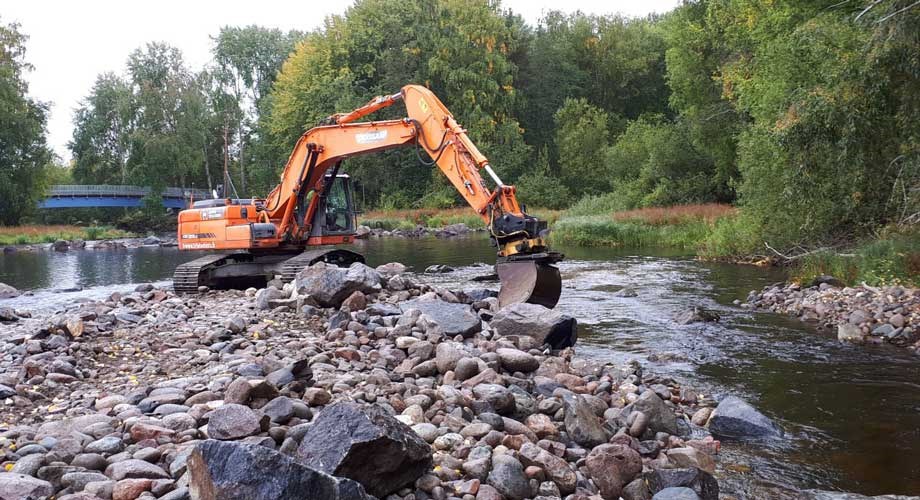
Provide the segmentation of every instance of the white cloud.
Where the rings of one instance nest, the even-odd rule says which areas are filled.
[[[310,30],[320,26],[327,15],[343,12],[353,2],[345,0],[308,1],[250,0],[197,1],[193,0],[161,0],[157,2],[141,2],[110,0],[57,1],[49,0],[6,0],[0,21],[21,23],[21,31],[29,36],[26,58],[36,69],[28,75],[31,96],[52,104],[48,127],[50,144],[63,159],[70,157],[66,145],[72,134],[72,112],[89,90],[98,74],[109,71],[121,73],[129,53],[149,41],[163,41],[181,49],[188,64],[195,69],[201,68],[210,58],[211,36],[216,34],[221,26],[254,24],[282,29]],[[568,12],[607,13],[617,12],[630,16],[642,16],[652,12],[665,12],[678,4],[680,0],[616,0],[612,1],[570,0],[563,3],[543,0],[505,0],[503,6],[521,14],[528,22],[535,23],[547,10],[558,9]]]

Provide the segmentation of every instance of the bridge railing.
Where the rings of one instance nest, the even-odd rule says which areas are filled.
[[[48,197],[143,197],[151,193],[151,188],[140,186],[118,185],[52,185],[48,192]],[[210,198],[211,194],[206,190],[189,188],[167,187],[161,195],[165,198],[180,198],[184,199],[193,198],[197,200]]]

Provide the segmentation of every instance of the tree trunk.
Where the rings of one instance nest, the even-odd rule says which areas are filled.
[[[204,167],[206,175],[208,191],[212,192],[213,188],[212,183],[212,179],[209,167],[208,150],[206,141],[203,147],[204,155]]]

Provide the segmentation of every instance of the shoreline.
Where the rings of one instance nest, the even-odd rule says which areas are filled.
[[[835,332],[838,340],[858,344],[873,344],[888,343],[907,348],[920,357],[920,289],[896,285],[892,286],[876,287],[865,285],[850,287],[830,276],[821,276],[807,286],[787,282],[768,286],[759,291],[752,290],[744,302],[737,301],[741,307],[752,308],[797,317],[801,320]]]
[[[36,481],[46,481],[57,494],[74,487],[45,480],[54,459],[62,458],[47,436],[70,444],[63,461],[103,483],[89,488],[143,486],[177,498],[195,479],[178,463],[212,434],[222,407],[263,422],[224,442],[259,443],[296,458],[307,422],[314,426],[337,401],[383,407],[432,449],[432,467],[410,481],[410,490],[430,497],[435,489],[454,495],[518,491],[561,498],[581,487],[584,494],[597,494],[607,488],[636,490],[625,498],[641,498],[647,483],[663,488],[663,481],[682,481],[708,500],[722,470],[718,462],[719,441],[704,428],[717,404],[692,389],[644,372],[636,362],[623,366],[599,365],[577,356],[578,346],[552,350],[521,331],[539,326],[531,316],[515,319],[497,310],[489,292],[450,292],[415,283],[400,274],[401,266],[394,264],[361,270],[367,293],[356,290],[344,298],[325,298],[319,289],[307,295],[272,288],[177,297],[170,291],[142,285],[135,292],[77,305],[59,316],[25,318],[4,341],[14,357],[0,365],[13,406],[4,408],[3,420],[11,425],[0,436],[6,440],[4,463],[13,472],[31,472]],[[623,484],[606,483],[591,463],[616,464],[610,453],[632,456]],[[125,462],[153,473],[117,473]],[[542,322],[557,325],[568,321],[552,311]],[[682,480],[667,471],[690,470]],[[761,423],[763,432],[774,432],[773,424]],[[114,446],[99,454],[102,441]],[[70,425],[75,421],[87,427],[75,431]],[[92,457],[96,469],[82,467]]]

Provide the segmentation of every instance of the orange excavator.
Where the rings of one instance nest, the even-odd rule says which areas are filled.
[[[492,243],[497,247],[496,272],[501,283],[500,305],[527,301],[554,308],[561,292],[561,277],[555,265],[564,256],[548,249],[546,222],[526,213],[516,199],[514,186],[505,185],[445,106],[427,87],[407,84],[399,93],[378,97],[352,112],[332,115],[300,137],[281,174],[280,182],[265,199],[216,199],[199,201],[179,213],[178,240],[179,250],[205,250],[217,252],[178,266],[173,279],[176,292],[194,293],[204,286],[211,288],[238,286],[243,282],[262,283],[279,275],[284,282],[292,281],[301,269],[321,261],[342,266],[364,261],[364,256],[339,246],[353,241],[357,230],[350,178],[340,171],[346,158],[406,146],[416,147],[420,162],[430,166],[437,165],[487,226]],[[406,106],[407,118],[378,121],[356,121],[401,100]],[[480,174],[483,169],[494,182],[494,189],[489,189]]]

